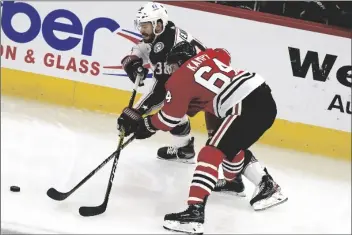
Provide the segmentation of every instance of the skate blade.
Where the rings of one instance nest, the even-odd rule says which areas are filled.
[[[162,160],[176,162],[189,164],[193,164],[197,163],[195,162],[195,158],[189,159],[182,159],[178,158],[170,159],[165,159],[158,156],[157,157],[157,158]]]
[[[179,221],[166,220],[164,223],[163,227],[166,229],[171,231],[184,233],[198,235],[202,235],[204,231],[203,225],[204,224],[195,222],[185,223],[180,223]]]
[[[289,198],[285,196],[280,193],[276,193],[271,197],[265,200],[262,200],[255,203],[251,206],[253,207],[255,211],[260,211],[268,209],[279,205],[287,201],[288,199]]]
[[[246,195],[244,191],[242,192],[227,191],[223,190],[225,191],[214,191],[214,193],[219,193],[233,196],[242,197],[246,197]]]

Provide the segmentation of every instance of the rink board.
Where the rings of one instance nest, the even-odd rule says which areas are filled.
[[[165,2],[170,19],[179,27],[198,39],[207,47],[224,47],[232,54],[232,66],[261,74],[270,86],[278,108],[277,122],[261,139],[262,143],[345,159],[351,159],[351,81],[348,72],[352,72],[351,59],[351,32],[319,24],[214,4],[203,2]],[[47,102],[80,108],[118,114],[127,103],[133,86],[119,61],[130,52],[131,47],[141,41],[141,35],[132,27],[136,11],[146,2],[130,1],[104,2],[86,2],[86,9],[95,9],[91,12],[81,8],[81,3],[73,1],[62,3],[44,1],[22,2],[5,1],[1,5],[1,80],[3,94],[24,97]],[[206,132],[202,113],[191,119],[193,130]],[[141,94],[145,93],[152,82],[153,69],[150,69],[144,86],[137,91]],[[192,22],[186,17],[177,17],[181,15],[192,15]],[[159,69],[163,66],[158,64],[155,69]],[[68,21],[72,27],[67,27]]]
[[[131,92],[127,91],[64,79],[63,79],[11,69],[1,68],[1,92],[5,95],[17,96],[36,100],[78,108],[117,114],[128,104]],[[341,159],[351,160],[351,134],[346,132],[310,125],[299,123],[290,122],[285,120],[277,119],[271,129],[260,139],[260,143],[307,152],[314,154],[319,154]],[[192,129],[201,132],[206,133],[203,112],[191,118]]]

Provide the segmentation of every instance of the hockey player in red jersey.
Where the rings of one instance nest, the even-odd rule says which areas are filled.
[[[166,84],[166,95],[162,109],[158,113],[142,118],[135,109],[125,108],[117,123],[125,128],[126,133],[135,133],[137,139],[144,139],[150,137],[158,130],[169,131],[179,123],[185,115],[193,116],[200,111],[205,111],[210,113],[222,120],[221,124],[198,154],[197,164],[190,187],[188,202],[189,207],[184,212],[167,214],[164,219],[164,228],[176,231],[199,234],[203,233],[204,210],[207,199],[218,182],[218,187],[223,187],[241,173],[257,186],[250,203],[255,210],[262,210],[279,204],[286,201],[287,197],[282,194],[280,186],[276,183],[266,169],[262,167],[249,149],[272,125],[277,115],[276,104],[271,94],[271,90],[264,80],[260,75],[246,71],[233,69],[230,65],[230,56],[225,49],[208,49],[197,54],[194,47],[187,42],[181,42],[174,46],[168,54],[167,59],[167,64],[172,75]],[[220,164],[222,164],[225,180],[218,180],[218,172]]]

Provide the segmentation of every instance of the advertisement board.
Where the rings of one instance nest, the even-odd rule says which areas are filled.
[[[35,84],[43,83],[42,90],[36,89],[20,93],[33,92],[42,93],[55,86],[61,87],[64,92],[68,96],[67,101],[70,105],[86,108],[110,106],[100,110],[118,113],[123,106],[133,86],[122,69],[120,61],[130,50],[132,46],[141,40],[141,35],[133,27],[133,22],[136,12],[145,2],[29,2],[20,2],[6,1],[1,4],[1,62],[2,73],[8,75],[2,78],[2,91],[6,92],[22,88],[31,81],[25,78],[29,75]],[[298,143],[292,143],[299,140],[300,135],[309,135],[302,130],[310,130],[312,137],[327,130],[331,138],[335,138],[328,147],[336,152],[340,145],[346,146],[342,152],[345,156],[350,148],[351,116],[351,86],[352,82],[351,47],[351,38],[320,33],[279,25],[171,5],[165,4],[170,19],[179,27],[187,31],[207,46],[225,48],[232,54],[232,66],[261,74],[267,81],[271,88],[278,107],[278,123],[272,132],[276,143],[291,142],[285,145],[305,145],[308,140]],[[204,129],[203,117],[198,117],[195,129],[199,130]],[[147,79],[147,85],[138,90],[142,93],[147,91],[151,79]],[[58,92],[49,99],[63,99],[63,95]],[[92,93],[97,94],[100,98],[92,99]],[[151,67],[148,78],[153,76]],[[305,128],[296,129],[296,124]],[[329,142],[328,133],[324,142]],[[192,17],[178,17],[183,15],[191,15]],[[299,134],[293,132],[301,129]]]

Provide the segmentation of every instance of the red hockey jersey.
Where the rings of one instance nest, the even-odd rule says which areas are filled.
[[[205,111],[211,113],[220,118],[224,118],[228,115],[239,115],[241,111],[241,101],[260,85],[265,82],[261,76],[242,70],[237,70],[230,67],[230,56],[226,50],[222,49],[207,49],[184,63],[169,79],[166,84],[166,95],[163,106],[160,111],[151,117],[152,125],[156,128],[161,130],[168,131],[178,125],[186,114],[192,117],[200,111]]]

